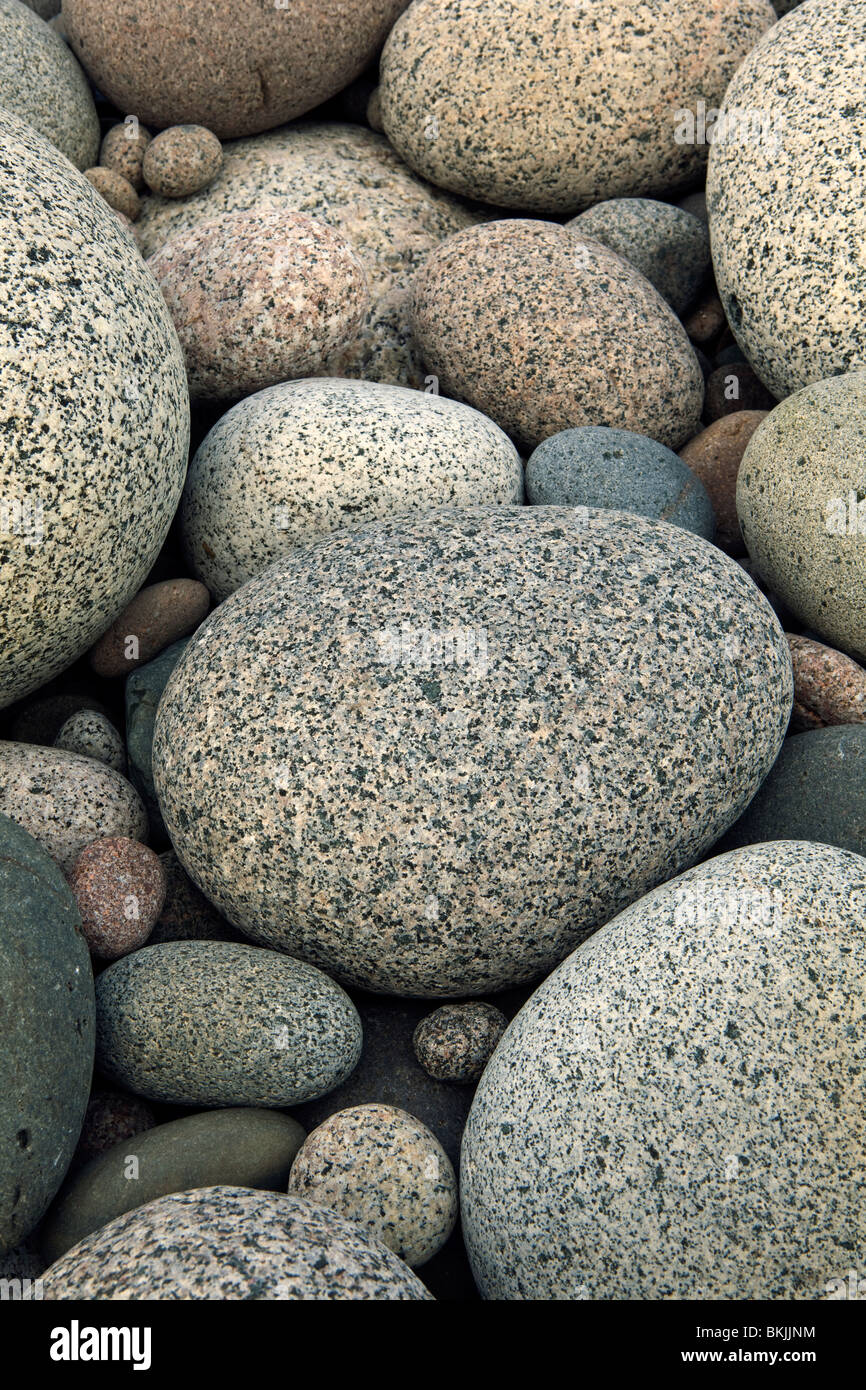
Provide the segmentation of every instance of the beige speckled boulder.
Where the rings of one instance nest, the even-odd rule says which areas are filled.
[[[706,157],[706,145],[676,141],[677,111],[717,105],[736,66],[776,17],[768,0],[417,0],[395,25],[382,55],[380,97],[384,130],[410,166],[439,186],[501,206],[548,212],[573,212],[606,198],[670,190],[696,177]]]
[[[217,137],[204,127],[192,125],[172,126],[156,136],[145,149],[142,164],[142,177],[153,192],[169,198],[185,197],[201,190],[213,181],[222,165],[222,147]]]
[[[0,0],[0,106],[31,126],[58,149],[78,168],[82,170],[94,164],[99,144],[99,122],[86,76],[67,46],[33,10],[16,0]]]
[[[413,327],[425,363],[443,392],[463,400],[490,416],[528,452],[553,433],[584,425],[607,425],[646,435],[674,449],[697,431],[703,398],[703,374],[683,328],[661,296],[633,266],[596,241],[549,222],[508,219],[469,229],[452,237],[433,252],[415,279],[413,290]]]
[[[858,0],[810,0],[772,29],[743,63],[725,95],[725,109],[753,115],[740,117],[738,131],[751,136],[714,142],[710,156],[707,190],[715,274],[730,326],[764,384],[778,400],[811,383],[866,364],[866,125],[863,118],[863,74],[866,67],[866,7]]]
[[[278,210],[230,214],[202,225],[164,245],[148,262],[165,298],[184,351],[191,399],[227,400],[293,377],[311,376],[321,372],[330,353],[356,338],[370,303],[365,269],[346,237],[307,215]]]
[[[144,122],[160,127],[186,123],[202,124],[224,139],[267,130],[311,109],[350,83],[370,62],[408,0],[256,0],[211,0],[190,6],[171,0],[111,0],[64,0],[63,19],[71,46],[97,86],[121,111],[137,113]]]

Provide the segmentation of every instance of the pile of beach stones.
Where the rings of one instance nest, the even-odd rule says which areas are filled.
[[[0,0],[0,1273],[48,1299],[823,1299],[866,1248],[866,262],[866,11],[855,0],[511,0],[215,0],[193,10],[176,0]]]

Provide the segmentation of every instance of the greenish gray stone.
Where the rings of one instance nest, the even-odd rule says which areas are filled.
[[[33,12],[33,8],[16,0],[0,0],[0,104],[36,130],[82,171],[96,164],[101,129],[86,75],[69,48],[52,28]]]
[[[41,1218],[63,1179],[78,1139],[88,1099],[94,1051],[94,989],[89,954],[81,932],[78,908],[58,866],[27,832],[4,816],[0,816],[0,1252],[11,1250],[26,1238]]]
[[[616,198],[598,203],[566,224],[575,231],[594,238],[630,262],[658,291],[678,315],[682,315],[695,300],[711,263],[709,233],[706,223],[685,209],[651,199],[637,198]]]
[[[152,835],[163,840],[167,837],[154,787],[152,772],[152,748],[156,711],[163,691],[174,668],[188,643],[188,637],[169,646],[153,660],[135,670],[127,677],[125,689],[127,754],[129,765],[129,777],[144,801],[148,814]]]
[[[77,1242],[119,1216],[166,1194],[219,1185],[285,1191],[295,1155],[306,1138],[306,1132],[294,1119],[277,1111],[251,1108],[230,1108],[188,1116],[156,1127],[126,1139],[82,1168],[64,1185],[41,1228],[39,1239],[46,1263],[53,1263]]]

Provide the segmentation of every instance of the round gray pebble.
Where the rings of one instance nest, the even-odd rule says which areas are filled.
[[[694,301],[710,267],[710,241],[707,223],[683,208],[645,198],[617,198],[598,203],[565,225],[602,243],[635,266],[656,288],[678,315],[684,314]]]
[[[426,1017],[416,1028],[413,1037],[413,1048],[420,1064],[434,1079],[468,1084],[477,1082],[508,1025],[507,1017],[493,1006],[484,1002],[469,1002],[443,1006]]]

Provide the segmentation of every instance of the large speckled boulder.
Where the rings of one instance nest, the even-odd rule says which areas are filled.
[[[723,111],[733,113],[731,134],[712,144],[707,187],[715,275],[730,326],[764,384],[779,399],[812,382],[866,364],[866,263],[863,253],[866,194],[866,126],[863,119],[863,73],[866,66],[866,7],[857,0],[811,0],[765,36],[739,69],[727,91]]]
[[[240,403],[219,420],[193,457],[180,513],[188,561],[219,602],[296,546],[340,528],[408,509],[429,509],[439,504],[516,503],[523,498],[523,475],[519,456],[507,436],[489,419],[464,404],[431,394],[383,384],[326,378],[279,384]]]
[[[505,219],[457,233],[432,252],[413,284],[413,327],[423,360],[445,393],[466,401],[492,418],[528,452],[551,434],[580,425],[608,425],[647,435],[674,449],[698,431],[703,397],[703,375],[684,329],[662,297],[634,267],[598,242],[550,222]]]
[[[682,315],[695,299],[710,265],[710,247],[708,229],[703,221],[684,209],[650,199],[610,199],[597,204],[567,224],[573,230],[600,242],[633,264],[656,288],[678,315]]]
[[[797,618],[834,645],[862,660],[866,655],[866,500],[866,384],[866,371],[856,371],[813,384],[780,403],[758,426],[744,453],[737,476],[736,505],[744,542],[761,576]]]
[[[99,145],[100,127],[93,100],[85,74],[67,46],[51,27],[18,0],[0,0],[0,107],[18,117],[36,130],[79,169],[83,170],[95,164]]]
[[[345,1081],[359,1059],[363,1037],[357,1011],[342,990],[320,971],[290,957],[248,945],[213,941],[173,941],[143,948],[114,963],[99,976],[96,989],[97,1009],[96,1062],[105,1077],[148,1099],[192,1106],[248,1105],[282,1108],[321,1095]]]
[[[519,0],[417,0],[395,25],[382,55],[380,95],[383,128],[405,161],[439,186],[501,206],[549,212],[572,212],[606,198],[672,189],[699,175],[707,149],[699,143],[677,142],[676,112],[718,103],[736,66],[776,17],[766,0]]]
[[[70,43],[100,90],[122,111],[136,113],[143,122],[159,127],[188,123],[204,125],[222,139],[272,128],[313,108],[351,82],[370,63],[407,0],[327,0],[212,0],[191,10],[173,0],[114,0],[108,9],[102,0],[64,0],[63,19]]]
[[[302,1199],[226,1185],[165,1196],[118,1218],[80,1242],[46,1271],[43,1297],[49,1300],[256,1300],[260,1301],[419,1300],[432,1297],[411,1270],[380,1241],[366,1233],[358,1224]]]
[[[4,422],[0,485],[0,707],[35,689],[70,664],[95,641],[138,590],[162,546],[183,487],[188,440],[188,398],[182,356],[166,306],[129,235],[89,183],[50,145],[12,116],[0,111],[0,398]]]
[[[866,1222],[861,1140],[866,1092],[862,1063],[863,979],[866,968],[866,860],[847,852],[804,842],[783,842],[744,849],[704,863],[631,906],[582,946],[540,987],[509,1028],[481,1079],[463,1139],[461,1181],[464,1234],[478,1284],[487,1298],[552,1300],[820,1300],[829,1277],[851,1265]]]
[[[35,1227],[60,1185],[77,1143],[88,1100],[94,1049],[93,978],[75,901],[59,869],[27,831],[0,815],[0,1152],[0,1253],[13,1249]]]
[[[790,656],[783,632],[757,588],[733,561],[685,531],[624,513],[560,508],[479,507],[436,511],[368,524],[299,549],[233,595],[200,627],[169,680],[157,714],[152,766],[163,815],[181,862],[226,917],[257,941],[288,951],[374,991],[436,997],[484,993],[533,978],[558,962],[583,936],[654,884],[690,863],[724,831],[751,798],[778,753],[792,700]]]
[[[223,214],[279,208],[305,213],[334,227],[354,245],[366,269],[374,306],[356,343],[335,353],[328,363],[327,373],[416,386],[424,384],[424,374],[413,344],[409,318],[408,290],[412,276],[430,250],[448,235],[477,221],[479,217],[455,199],[429,187],[409,171],[385,139],[358,126],[303,124],[262,136],[226,145],[222,170],[205,191],[179,201],[145,196],[135,231],[145,257],[153,254],[166,240]]]
[[[278,1112],[250,1107],[207,1111],[156,1126],[122,1141],[75,1173],[62,1188],[40,1230],[38,1242],[48,1264],[53,1262],[79,1241],[121,1215],[169,1193],[223,1185],[279,1191],[285,1191],[293,1161],[307,1134],[294,1119]]]

